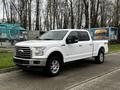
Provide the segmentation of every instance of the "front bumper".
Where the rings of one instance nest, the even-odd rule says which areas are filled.
[[[46,66],[47,59],[46,58],[42,58],[32,59],[26,59],[14,57],[13,60],[16,65],[25,66],[41,66],[39,67],[43,66],[42,67]]]

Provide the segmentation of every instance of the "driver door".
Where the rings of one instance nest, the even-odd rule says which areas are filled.
[[[73,61],[74,60],[79,58],[79,46],[78,42],[76,43],[66,44],[64,48],[63,48],[65,52],[65,62]],[[78,33],[76,31],[72,31],[68,36],[66,40],[69,38],[74,37],[78,38]]]

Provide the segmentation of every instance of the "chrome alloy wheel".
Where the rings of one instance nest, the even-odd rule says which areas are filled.
[[[50,69],[53,74],[54,74],[58,73],[60,68],[60,64],[58,60],[54,60],[51,62]]]
[[[104,54],[102,53],[101,52],[99,57],[101,62],[105,61],[104,60]]]

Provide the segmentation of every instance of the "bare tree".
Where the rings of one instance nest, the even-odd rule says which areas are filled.
[[[39,23],[40,17],[39,19],[40,13],[40,1],[38,0],[36,0],[36,29],[34,30],[39,30],[40,28],[39,29],[40,21]]]
[[[28,0],[28,15],[29,19],[28,20],[29,24],[28,22],[29,26],[28,24],[29,30],[31,30],[31,14],[32,10],[31,12],[31,6],[32,0]],[[27,7],[26,6],[26,8],[27,8]]]
[[[98,18],[98,14],[100,6],[100,1],[98,0],[91,0],[91,4],[92,2],[91,7],[91,18],[92,22],[91,23],[91,27],[95,27],[98,26],[98,20],[97,22]]]
[[[6,14],[7,22],[10,22],[9,18],[10,20],[9,14],[9,10],[8,1],[6,0],[2,0],[4,9]]]
[[[119,24],[120,18],[119,19],[120,14],[120,10],[119,12],[120,6],[120,0],[115,0],[114,11],[114,15],[113,19],[114,21],[114,26],[118,27],[120,23]]]
[[[65,28],[63,29],[72,28],[81,28],[84,22],[82,21],[85,21],[85,27],[88,28],[89,22],[89,15],[88,11],[89,5],[88,0],[47,0],[46,3],[42,4],[42,1],[40,0],[2,0],[3,4],[3,13],[5,14],[2,16],[7,18],[7,22],[12,23],[18,23],[25,28],[30,30],[34,27],[35,30],[50,30],[58,28],[60,29]],[[120,0],[115,0],[115,2],[110,1],[106,0],[90,0],[91,1],[91,27],[95,27],[99,26],[104,27],[109,25],[118,27],[120,24],[120,17],[119,19],[120,13],[119,9],[120,7]],[[43,7],[42,5],[45,5],[43,9]],[[35,5],[33,6],[33,3]],[[37,7],[34,8],[34,7],[35,6]],[[35,15],[34,16],[34,17],[31,16]],[[3,20],[4,22],[4,17]]]

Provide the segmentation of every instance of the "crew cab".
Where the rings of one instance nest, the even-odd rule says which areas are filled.
[[[58,30],[52,30],[42,35],[39,39],[40,40],[31,40],[17,43],[15,46],[15,50],[14,61],[17,66],[24,70],[30,70],[32,67],[35,71],[37,66],[38,67],[42,68],[46,71],[48,75],[53,76],[55,76],[59,74],[61,70],[62,65],[65,63],[69,62],[83,59],[91,57],[93,57],[95,58],[95,62],[100,64],[104,62],[104,58],[106,53],[108,53],[108,40],[92,40],[90,33],[86,30],[82,29],[62,29]]]

